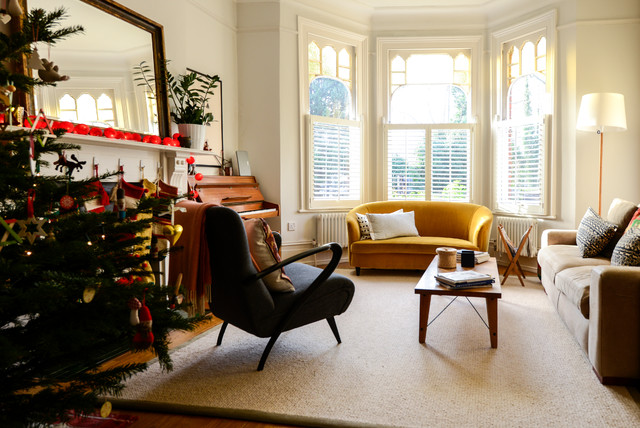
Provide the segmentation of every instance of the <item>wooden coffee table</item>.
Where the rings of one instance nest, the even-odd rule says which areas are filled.
[[[458,262],[456,269],[442,269],[438,268],[438,256],[436,256],[431,263],[419,281],[415,288],[415,293],[420,295],[419,336],[419,343],[425,343],[426,334],[429,323],[429,313],[431,298],[432,295],[446,296],[481,297],[486,299],[487,314],[491,345],[492,348],[497,348],[498,338],[498,299],[501,298],[501,288],[499,280],[499,274],[496,261],[493,257],[484,263],[478,264],[473,268],[462,268]],[[469,270],[474,270],[478,272],[490,274],[495,278],[495,284],[482,288],[458,289],[452,289],[441,285],[436,281],[435,276],[440,272],[451,272],[456,271]],[[433,322],[437,316],[431,321]]]

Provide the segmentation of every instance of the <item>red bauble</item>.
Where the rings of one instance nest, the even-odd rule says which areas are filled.
[[[76,124],[74,128],[74,132],[81,135],[85,135],[89,133],[90,128],[88,125],[84,124]]]
[[[198,182],[199,181],[203,179],[203,175],[202,173],[199,173],[195,174],[195,178]]]
[[[115,139],[117,135],[117,131],[115,129],[111,128],[106,128],[104,131],[104,136],[108,138]]]
[[[73,132],[74,128],[74,126],[71,122],[67,121],[63,121],[58,124],[58,129],[61,129],[69,133]],[[39,126],[41,122],[38,123],[38,128],[40,128],[40,126]]]
[[[150,142],[153,144],[161,144],[162,141],[160,137],[156,135],[152,135],[150,138]]]
[[[125,132],[123,136],[123,139],[128,140],[133,140],[135,135],[129,132]]]
[[[152,142],[150,140],[152,136],[150,135],[144,135],[146,136],[142,137],[142,142],[144,143],[148,143]]]
[[[181,135],[180,133],[174,133],[172,136],[173,139],[178,140]]]
[[[75,205],[75,201],[72,197],[68,195],[64,195],[60,200],[60,207],[65,210],[71,210]]]
[[[191,165],[191,164],[195,163],[195,158],[193,156],[189,156],[186,160],[187,164]]]
[[[168,146],[172,146],[173,144],[173,139],[170,137],[165,137],[162,141],[162,145]]]
[[[199,197],[199,192],[198,194],[197,190],[192,190],[190,193],[191,198],[195,200],[196,199]]]
[[[125,135],[124,132],[118,130],[117,132],[116,130],[116,134],[115,138],[118,139],[124,139]]]
[[[136,133],[132,134],[133,136],[133,140],[138,142],[142,141],[142,138],[140,134]]]
[[[103,135],[103,131],[99,128],[95,127],[89,130],[89,135],[94,136],[101,136]]]

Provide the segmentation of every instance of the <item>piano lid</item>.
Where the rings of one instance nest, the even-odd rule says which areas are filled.
[[[267,217],[274,217],[279,215],[279,205],[271,202],[265,201],[257,182],[254,176],[204,176],[201,181],[196,181],[194,176],[188,176],[188,182],[190,189],[195,188],[199,194],[197,201],[212,203],[228,207],[238,212],[241,216],[246,218]]]

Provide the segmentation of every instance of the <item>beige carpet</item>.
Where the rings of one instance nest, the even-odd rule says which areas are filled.
[[[621,427],[640,426],[640,410],[625,387],[607,387],[599,383],[585,356],[557,316],[537,279],[529,280],[525,289],[514,278],[508,281],[499,304],[499,337],[497,349],[491,349],[488,330],[465,299],[457,299],[428,329],[426,346],[418,343],[418,296],[414,294],[414,287],[420,275],[412,272],[397,274],[365,270],[360,278],[347,269],[339,271],[356,282],[356,295],[349,310],[336,319],[344,343],[337,346],[327,322],[321,322],[283,334],[274,347],[262,373],[255,370],[267,339],[258,339],[230,326],[220,347],[216,347],[217,330],[201,336],[173,352],[175,371],[162,374],[157,364],[129,381],[122,397],[125,401],[114,400],[115,408],[133,407],[315,426],[390,426],[413,427],[490,426],[523,427],[557,426]],[[433,297],[431,318],[451,299],[446,297]],[[471,299],[480,313],[486,318],[484,299]]]

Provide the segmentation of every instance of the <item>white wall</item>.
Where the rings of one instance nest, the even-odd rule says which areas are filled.
[[[223,105],[225,158],[234,155],[237,148],[238,136],[238,86],[236,12],[235,0],[182,0],[178,2],[171,0],[117,0],[122,4],[132,10],[147,17],[164,27],[165,49],[166,58],[170,61],[169,69],[174,73],[185,73],[187,67],[210,75],[219,75],[223,83]],[[216,137],[213,133],[213,128],[207,128],[207,138],[213,141]]]

